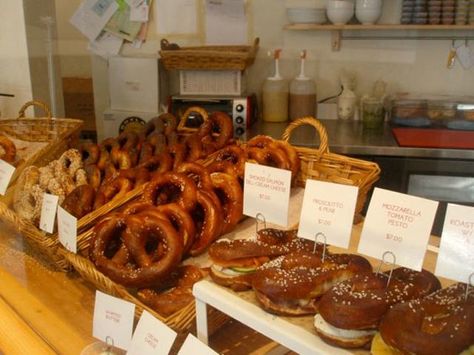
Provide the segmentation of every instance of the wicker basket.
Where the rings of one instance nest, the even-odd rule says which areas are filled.
[[[165,38],[161,42],[161,49],[159,53],[163,62],[165,69],[170,70],[193,70],[198,69],[203,70],[243,70],[254,62],[260,38],[256,38],[252,46],[214,46],[180,47],[178,45],[169,43]]]
[[[58,255],[57,250],[59,246],[57,240],[39,229],[30,222],[19,217],[12,208],[14,191],[15,187],[14,181],[21,173],[24,168],[31,165],[41,166],[45,165],[52,160],[59,158],[62,153],[68,149],[78,145],[80,131],[83,124],[81,120],[62,118],[52,118],[49,110],[45,104],[37,101],[32,101],[26,103],[20,110],[18,119],[10,119],[0,120],[0,131],[10,137],[27,142],[36,143],[40,142],[44,143],[43,147],[36,152],[17,167],[12,182],[5,195],[0,200],[0,219],[14,228],[19,231],[32,246],[40,252],[49,260],[53,261],[56,266],[61,269],[66,269],[68,264],[63,257]],[[41,107],[45,112],[47,117],[41,118],[24,118],[25,109],[32,105]]]
[[[375,163],[353,158],[329,152],[328,143],[328,138],[326,130],[319,120],[311,117],[305,117],[296,120],[289,124],[281,138],[289,143],[291,137],[291,133],[298,127],[306,125],[314,127],[319,135],[320,139],[320,144],[318,149],[295,146],[301,161],[301,168],[296,180],[298,186],[304,187],[307,179],[312,179],[355,186],[359,188],[358,197],[355,210],[355,222],[360,221],[362,211],[366,202],[367,196],[373,185],[378,180],[380,173],[380,167]]]
[[[61,247],[59,254],[67,260],[81,276],[84,279],[89,282],[97,289],[111,295],[118,297],[135,304],[136,308],[135,317],[139,318],[144,309],[160,320],[179,333],[187,333],[193,328],[195,319],[195,304],[193,301],[177,312],[167,317],[162,316],[152,309],[144,304],[130,293],[126,288],[114,282],[96,269],[94,264],[85,257],[69,252]],[[211,326],[216,329],[228,320],[228,316],[212,308],[209,311],[209,317]]]
[[[29,101],[19,110],[19,117],[14,119],[0,119],[0,133],[1,133],[12,139],[27,143],[38,143],[38,150],[31,154],[28,154],[16,167],[15,172],[11,180],[11,185],[18,177],[24,168],[31,165],[40,165],[46,161],[52,156],[60,155],[64,150],[64,145],[69,146],[73,143],[78,143],[79,136],[83,121],[74,119],[58,118],[51,118],[51,112],[45,104],[39,101]],[[25,110],[31,106],[37,106],[43,109],[45,113],[45,117],[39,118],[25,118]]]

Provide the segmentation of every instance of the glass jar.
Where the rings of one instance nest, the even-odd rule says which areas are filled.
[[[373,129],[382,127],[384,122],[385,116],[385,112],[383,103],[380,99],[372,98],[366,98],[361,100],[361,118],[364,129],[365,128]]]

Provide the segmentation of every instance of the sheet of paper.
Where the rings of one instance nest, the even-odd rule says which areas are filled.
[[[110,19],[118,9],[118,5],[115,0],[84,0],[70,19],[70,23],[74,26],[85,36],[91,41],[95,40],[100,34],[102,30]]]
[[[61,243],[65,248],[73,253],[77,253],[77,218],[72,215],[60,206],[59,206],[57,211],[58,225],[58,238]]]
[[[135,308],[135,304],[126,301],[103,293],[97,290],[96,293],[95,304],[93,318],[93,336],[98,339],[107,342],[107,337],[111,338],[115,347],[125,350],[127,350],[130,345],[132,334],[134,316]]]
[[[124,40],[112,34],[107,32],[103,32],[95,41],[89,42],[88,49],[93,53],[106,59],[112,56],[118,55]]]
[[[178,355],[217,355],[218,353],[213,350],[208,346],[203,343],[192,334],[188,334],[182,346],[178,352]]]
[[[126,355],[161,355],[159,354],[167,355],[169,352],[176,338],[177,333],[162,322],[154,317],[148,312],[144,310],[137,325],[129,348]]]
[[[8,163],[0,159],[0,195],[5,195],[7,189],[10,183],[12,177],[15,171],[15,167]]]
[[[167,0],[155,0],[155,5],[153,6],[154,16],[156,20],[156,30],[158,34],[196,34],[198,31],[198,14],[197,1],[193,0],[175,0],[171,1]]]
[[[148,21],[149,17],[149,7],[146,2],[143,2],[143,3],[136,7],[131,6],[130,9],[130,21],[143,22],[144,22]]]
[[[59,199],[57,195],[47,194],[49,193],[44,193],[43,198],[40,219],[40,229],[49,233],[53,233],[55,222],[56,215],[58,204]]]
[[[358,188],[354,186],[343,185],[308,179],[306,182],[305,192],[298,231],[298,236],[312,240],[315,240],[316,234],[321,233],[325,234],[327,244],[337,246],[343,248],[348,248],[351,234],[355,208],[358,192]],[[324,242],[321,238],[317,242]]]
[[[436,268],[435,273],[437,276],[444,277],[461,282],[467,283],[470,275],[474,272],[474,207],[464,206],[452,204],[448,204],[444,222]]]
[[[396,264],[419,271],[421,270],[438,204],[439,202],[387,190],[375,188],[371,199],[358,246],[358,252],[382,260],[383,254],[388,251],[394,253],[396,258]]]
[[[213,45],[244,45],[248,44],[247,21],[245,10],[245,4],[244,0],[206,0],[206,22],[205,26],[206,32],[206,44]]]
[[[136,37],[141,28],[142,22],[134,21],[131,20],[131,7],[123,0],[115,0],[120,2],[120,6],[104,27],[104,31],[108,32],[126,40],[132,42]]]
[[[288,223],[289,200],[291,184],[291,171],[280,169],[257,164],[247,163],[245,165],[243,212],[246,216],[255,217],[259,213],[263,215],[266,221],[287,227]]]

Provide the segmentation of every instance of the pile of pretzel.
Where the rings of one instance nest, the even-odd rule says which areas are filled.
[[[87,178],[79,151],[75,149],[70,149],[63,153],[59,159],[51,161],[48,165],[42,167],[30,166],[24,169],[15,186],[13,201],[13,208],[21,218],[28,220],[37,225],[39,224],[44,193],[49,193],[57,196],[61,205],[65,200],[66,196],[73,192],[77,187],[87,184]]]
[[[177,134],[177,118],[168,112],[149,121],[140,133],[124,132],[116,138],[107,138],[99,144],[90,143],[82,145],[80,149],[87,174],[88,186],[81,186],[67,197],[63,207],[78,218],[98,208],[112,200],[121,197],[135,188],[168,171],[175,170],[183,163],[200,159],[230,143],[232,138],[232,122],[228,114],[216,112],[194,133],[183,137]]]
[[[214,282],[237,291],[252,290],[261,307],[271,313],[288,316],[315,315],[314,322],[316,332],[326,343],[345,348],[371,347],[371,354],[471,354],[474,343],[474,288],[460,282],[442,290],[440,282],[433,274],[425,270],[417,271],[400,267],[384,273],[374,272],[368,261],[360,256],[352,254],[335,254],[326,252],[318,244],[316,248],[307,240],[297,240],[295,231],[280,231],[268,228],[258,231],[255,238],[247,239],[221,240],[210,246],[209,255],[213,263],[209,273]]]

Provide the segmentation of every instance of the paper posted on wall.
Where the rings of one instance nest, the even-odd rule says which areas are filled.
[[[70,19],[70,23],[74,26],[85,36],[91,41],[94,41],[100,34],[107,23],[118,9],[118,3],[114,0],[84,0]]]
[[[84,0],[71,18],[70,21],[77,29],[89,39],[88,50],[95,54],[105,58],[119,54],[121,48],[124,41],[130,41],[134,48],[140,48],[146,38],[148,31],[149,11],[153,0]]]
[[[211,45],[244,45],[248,43],[247,24],[247,20],[245,12],[245,4],[244,0],[206,0],[206,44]]]

